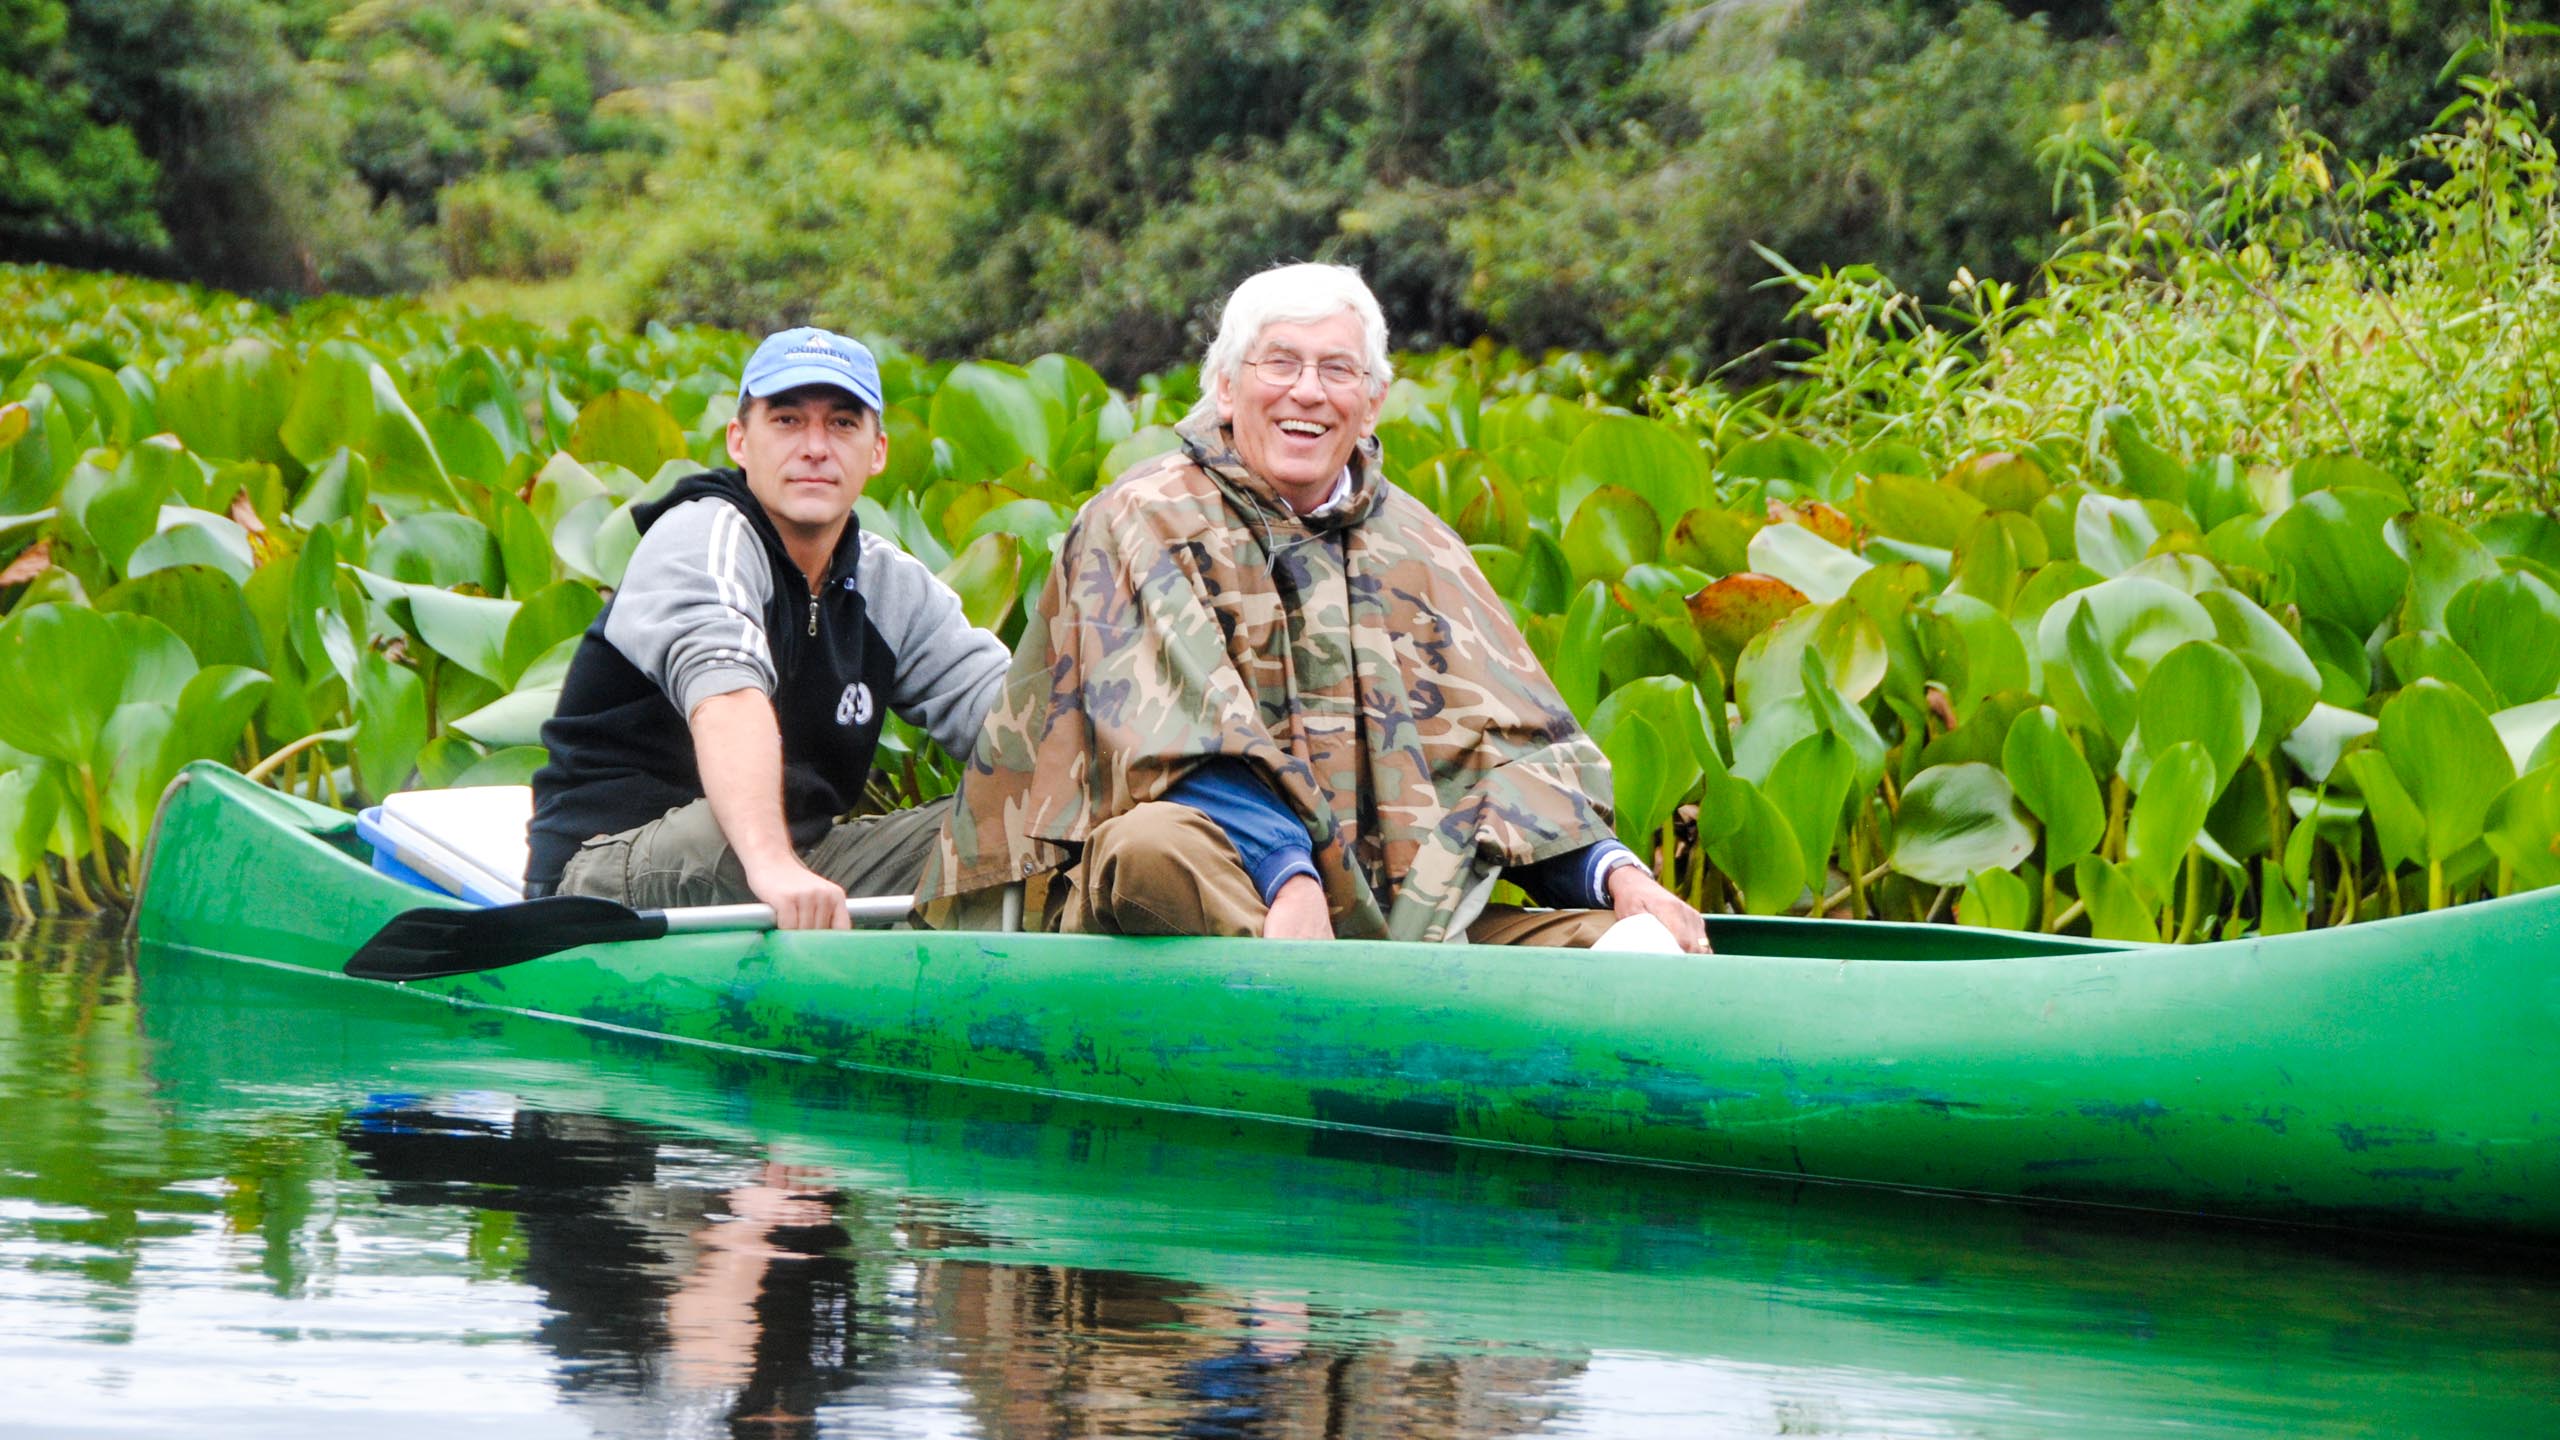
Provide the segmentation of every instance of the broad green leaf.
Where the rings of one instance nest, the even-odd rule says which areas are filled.
[[[1820,493],[1836,472],[1834,462],[1820,448],[1799,437],[1783,433],[1756,437],[1734,445],[1718,457],[1715,468],[1731,478],[1782,480],[1804,493]]]
[[[1853,758],[1852,787],[1861,794],[1874,788],[1884,776],[1889,750],[1865,710],[1840,694],[1831,681],[1829,667],[1815,649],[1804,651],[1800,664],[1802,698],[1822,732],[1838,738],[1848,746]]]
[[[518,745],[499,749],[478,759],[452,780],[455,787],[501,786],[530,784],[534,772],[548,762],[548,753],[537,745]]]
[[[1562,548],[1576,582],[1615,581],[1633,565],[1652,562],[1661,555],[1662,523],[1645,500],[1631,490],[1609,484],[1594,491],[1577,507],[1561,538]]]
[[[2103,833],[2106,818],[2103,799],[2085,758],[2071,742],[2058,713],[2048,706],[2019,716],[2009,727],[2002,754],[2002,767],[2020,801],[2044,824],[2047,870],[2057,871],[2095,848]]]
[[[2400,480],[2373,464],[2352,456],[2332,454],[2304,460],[2293,467],[2290,484],[2295,496],[2307,498],[2316,490],[2349,490],[2376,493],[2389,501],[2394,510],[2405,509],[2409,502],[2408,492]]]
[[[2130,413],[2117,409],[2106,413],[2105,427],[2117,457],[2118,469],[2125,488],[2142,497],[2182,506],[2189,503],[2192,475],[2187,465],[2153,443]]]
[[[1939,765],[1923,771],[1904,792],[1895,819],[1888,863],[1897,872],[1932,885],[1959,886],[1981,869],[2013,869],[2033,852],[2036,837],[2006,778],[1990,764]]]
[[[1846,594],[1852,583],[1871,566],[1869,560],[1831,543],[1803,526],[1787,523],[1765,525],[1751,537],[1747,551],[1753,571],[1782,581],[1814,601],[1832,601]]]
[[[118,705],[103,728],[90,765],[98,783],[100,819],[106,830],[130,847],[138,846],[146,832],[161,792],[180,767],[180,744],[175,703],[167,700],[137,700]]]
[[[1956,723],[1963,724],[1985,697],[1998,692],[2028,689],[2032,679],[2025,648],[2005,616],[1983,601],[1953,592],[1925,598],[1911,616],[1920,654],[1924,659],[1928,676],[1944,685]]]
[[[2456,593],[2473,582],[2498,577],[2502,572],[2495,556],[2466,532],[2441,517],[2420,512],[2394,517],[2385,528],[2385,539],[2409,564],[2409,582],[2399,621],[2400,629],[2446,631],[2446,607]]]
[[[370,465],[362,456],[342,447],[311,471],[289,512],[295,524],[306,530],[316,530],[364,513],[370,503]]]
[[[263,670],[267,665],[266,646],[241,588],[226,572],[205,566],[183,565],[155,570],[117,585],[98,597],[95,607],[103,612],[126,611],[151,616],[176,632],[197,660],[206,665],[234,665]]]
[[[2433,631],[2414,631],[2393,636],[2383,647],[2384,656],[2399,684],[2405,687],[2424,679],[2433,679],[2462,690],[2487,710],[2498,704],[2493,689],[2475,660],[2447,636]]]
[[[2445,625],[2454,643],[2476,663],[2502,707],[2548,698],[2560,684],[2560,593],[2533,575],[2501,573],[2470,582],[2457,591],[2445,607]]]
[[[0,743],[73,766],[89,764],[103,729],[124,694],[128,660],[110,618],[86,607],[47,603],[21,607],[0,624]]]
[[[2121,578],[2073,591],[2050,604],[2038,624],[2038,645],[2050,701],[2075,725],[2100,724],[2118,742],[2129,736],[2135,717],[2131,704],[2135,691],[2161,657],[2181,644],[2214,636],[2213,620],[2197,601],[2178,590],[2147,578]]]
[[[1516,549],[1526,543],[1530,511],[1516,484],[1498,469],[1468,452],[1455,452],[1442,458],[1446,514],[1451,514],[1453,527],[1471,543],[1499,544]]]
[[[2051,493],[2051,485],[2043,467],[2030,457],[2004,452],[1991,452],[1964,461],[1942,476],[1940,482],[1970,495],[1991,510],[2031,514]]]
[[[2011,512],[1989,512],[1975,522],[1959,544],[1953,560],[1952,586],[1956,590],[2006,613],[2028,574],[2045,565],[2049,553],[2041,533],[2027,518]]]
[[[2379,748],[2357,750],[2347,755],[2342,766],[2364,801],[2367,818],[2372,822],[2385,866],[2395,867],[2425,860],[2427,821],[2415,799],[2399,779],[2395,768]]]
[[[2320,674],[2302,644],[2269,613],[2234,589],[2208,590],[2196,597],[2213,621],[2218,641],[2237,655],[2248,670],[2261,702],[2259,729],[2251,741],[2251,752],[2263,758],[2298,727],[2320,698]]]
[[[2009,869],[1985,868],[1970,877],[1955,909],[1958,923],[1972,927],[2019,931],[2031,929],[2034,895],[2026,881]]]
[[[45,861],[47,836],[51,833],[62,796],[57,770],[49,764],[39,763],[0,771],[0,881],[24,884]]]
[[[1806,889],[1801,847],[1784,815],[1761,789],[1739,780],[1728,780],[1726,793],[1737,812],[1734,828],[1719,841],[1709,842],[1709,859],[1740,889],[1747,913],[1773,916],[1796,904]]]
[[[1688,598],[1689,615],[1708,653],[1717,657],[1721,668],[1729,674],[1745,647],[1809,602],[1805,594],[1775,577],[1746,572],[1725,576]]]
[[[137,439],[133,402],[113,372],[92,362],[62,353],[40,357],[18,371],[9,384],[23,393],[38,385],[46,386],[76,428],[93,426],[100,443],[121,448]]]
[[[2315,783],[2326,783],[2351,745],[2379,728],[2377,721],[2361,712],[2318,702],[2282,743],[2283,751],[2304,776]]]
[[[2178,865],[2197,842],[2213,798],[2216,779],[2210,755],[2195,741],[2182,741],[2163,748],[2153,759],[2144,787],[2133,805],[2126,832],[2126,866],[2154,901],[2164,900],[2170,893]]]
[[[1806,878],[1818,888],[1825,883],[1842,813],[1859,775],[1860,761],[1845,739],[1824,729],[1795,742],[1776,760],[1765,789],[1785,817],[1799,844]]]
[[[1836,600],[1794,611],[1769,630],[1746,645],[1735,666],[1736,697],[1745,715],[1802,692],[1801,658],[1807,651],[1819,657],[1835,689],[1853,702],[1864,700],[1883,680],[1887,658],[1880,632],[1864,610],[1853,602]]]
[[[281,463],[290,457],[279,432],[298,383],[298,361],[265,339],[245,337],[192,356],[173,371],[162,388],[159,405],[161,419],[192,452],[209,457]]]
[[[1010,534],[988,534],[968,543],[939,574],[959,597],[970,624],[990,631],[1000,626],[1016,600],[1022,557],[1020,543]]]
[[[417,673],[391,662],[378,652],[368,651],[361,657],[354,685],[356,724],[352,745],[358,784],[366,796],[377,799],[408,787],[418,754],[427,743],[425,692]]]
[[[438,397],[441,405],[469,414],[500,447],[509,460],[531,453],[533,444],[525,408],[508,367],[486,348],[474,345],[457,351],[437,373]]]
[[[2118,576],[2145,557],[2159,537],[2160,530],[2140,501],[2116,499],[2093,492],[2082,495],[2076,508],[2074,532],[2077,556],[2081,561],[2107,576]]]
[[[430,587],[415,587],[407,595],[411,619],[421,640],[436,654],[501,687],[507,683],[506,642],[511,624],[523,609],[519,602],[463,595]]]
[[[2369,634],[2397,608],[2410,579],[2409,565],[2386,540],[2383,526],[2401,512],[2401,503],[2376,489],[2326,489],[2305,496],[2271,524],[2264,537],[2294,600],[2308,616],[2334,622],[2358,638]]]
[[[1986,512],[1983,502],[1961,489],[1901,474],[1878,474],[1859,484],[1859,504],[1870,528],[1882,536],[1951,551],[1959,547]]]
[[[2073,867],[2074,884],[2089,921],[2093,939],[2158,943],[2160,938],[2152,911],[2142,900],[2133,881],[2124,870],[2092,854],[2077,861]]]
[[[2307,928],[2307,917],[2304,906],[2278,860],[2269,856],[2259,862],[2260,904],[2258,930],[2261,937],[2298,933]]]
[[[340,575],[332,531],[313,530],[296,562],[287,616],[289,634],[304,668],[315,673],[333,673],[350,688],[355,684],[360,644],[357,637],[363,625],[360,608],[351,620],[349,609],[341,601]]]
[[[1027,374],[1013,367],[989,362],[971,362],[955,365],[933,397],[929,422],[935,438],[951,447],[954,475],[964,480],[994,478],[1027,462],[1054,468],[1056,441],[1071,418],[1060,403],[1045,396]]]
[[[478,419],[460,410],[438,407],[425,418],[429,436],[450,475],[469,478],[484,487],[505,489],[509,469],[509,456],[499,442]]]
[[[586,463],[609,462],[641,476],[653,475],[667,460],[685,458],[689,452],[684,434],[672,416],[656,399],[627,389],[613,389],[596,396],[580,409],[567,450]]]
[[[485,526],[466,515],[451,513],[424,513],[392,522],[375,537],[368,553],[366,568],[404,583],[445,588],[472,586],[485,595],[499,594],[505,587],[506,571],[498,543]]]
[[[391,375],[361,345],[349,340],[330,340],[311,349],[280,432],[286,450],[305,465],[317,465],[342,446],[370,459],[376,491],[393,490],[451,508],[460,504],[424,426],[410,408]]]
[[[1664,543],[1663,556],[1667,562],[1696,569],[1714,577],[1730,576],[1749,570],[1749,543],[1763,523],[1749,516],[1720,508],[1696,507],[1681,516]]]
[[[234,762],[242,749],[247,728],[260,709],[273,680],[265,673],[244,667],[214,664],[197,672],[184,687],[175,706],[178,729],[172,775],[177,767],[198,758]]]
[[[2488,805],[2516,777],[2510,758],[2484,708],[2460,690],[2429,679],[2406,688],[2383,707],[2376,745],[2422,815],[2423,859],[2443,862],[2480,838]]]
[[[1617,836],[1640,856],[1650,860],[1657,853],[1657,834],[1687,788],[1671,740],[1640,715],[1623,715],[1602,745],[1611,762]],[[1685,775],[1693,781],[1698,769],[1693,757],[1685,765]]]
[[[569,516],[595,500],[610,497],[611,493],[603,481],[564,450],[552,456],[539,472],[528,504],[535,518],[547,530],[555,531],[566,522]]]
[[[124,567],[129,577],[139,577],[176,566],[198,566],[218,570],[238,584],[245,584],[256,564],[247,533],[235,522],[224,516],[172,506],[162,509],[159,531],[135,549]]]
[[[1596,578],[1582,585],[1565,615],[1562,638],[1553,677],[1569,708],[1579,717],[1593,716],[1599,698],[1602,645],[1610,614],[1610,601],[1607,584]]]
[[[2190,641],[2166,654],[2140,686],[2137,708],[2141,751],[2154,758],[2184,740],[2198,743],[2211,762],[2214,796],[2231,783],[2261,725],[2261,703],[2247,667],[2232,653],[2212,641]],[[2144,773],[2128,763],[2125,777],[2138,791],[2144,787]]]
[[[135,464],[130,454],[111,470],[99,464],[100,451],[76,465],[67,479],[60,498],[60,509],[89,539],[110,568],[121,574],[134,550],[156,531],[161,508],[170,498],[167,472],[159,467]]]
[[[2560,884],[2560,762],[2524,774],[2500,790],[2485,815],[2483,840],[2509,869],[2516,888],[2537,888]]]
[[[508,597],[526,599],[552,584],[558,571],[550,537],[529,507],[512,493],[501,489],[490,496],[490,529],[500,553]]]
[[[2519,774],[2540,767],[2536,757],[2554,733],[2560,733],[2560,697],[2502,709],[2492,714],[2491,721]]]
[[[512,688],[535,661],[561,642],[581,636],[603,608],[603,599],[593,588],[578,582],[563,581],[552,584],[526,598],[508,623],[503,640],[500,683]]]

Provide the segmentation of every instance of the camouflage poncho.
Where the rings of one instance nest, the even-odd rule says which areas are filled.
[[[1610,836],[1608,766],[1547,679],[1458,536],[1418,502],[1379,477],[1374,441],[1354,457],[1352,494],[1335,514],[1298,518],[1232,454],[1222,428],[1185,425],[1185,448],[1135,470],[1090,500],[1071,528],[961,783],[958,804],[920,886],[920,901],[967,894],[1071,864],[1092,828],[1162,794],[1206,756],[1248,761],[1307,822],[1337,934],[1351,938],[1460,939],[1504,866],[1543,860]]]

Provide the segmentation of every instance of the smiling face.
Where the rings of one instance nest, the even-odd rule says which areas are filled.
[[[823,568],[865,483],[885,467],[888,443],[878,417],[846,391],[829,386],[806,386],[752,402],[748,410],[729,423],[727,450],[803,569]]]
[[[1232,429],[1237,455],[1300,514],[1320,506],[1330,494],[1358,442],[1373,434],[1382,396],[1369,393],[1361,321],[1347,308],[1315,323],[1276,322],[1267,326],[1246,351],[1240,374],[1216,380],[1218,415]],[[1266,379],[1258,365],[1279,357],[1295,358],[1303,368],[1285,386]],[[1345,385],[1327,385],[1318,371],[1326,362],[1364,372]]]

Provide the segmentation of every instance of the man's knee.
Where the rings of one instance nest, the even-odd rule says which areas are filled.
[[[1108,933],[1248,936],[1260,934],[1264,909],[1226,833],[1213,821],[1192,806],[1162,801],[1145,803],[1096,827],[1086,847],[1062,922],[1064,928]]]

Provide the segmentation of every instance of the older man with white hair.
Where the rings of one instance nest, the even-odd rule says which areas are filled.
[[[1382,476],[1374,428],[1392,372],[1381,310],[1355,271],[1310,263],[1267,270],[1236,289],[1204,361],[1204,399],[1178,428],[1181,449],[1136,468],[1093,498],[1073,524],[965,774],[952,818],[922,883],[926,900],[973,896],[999,885],[1042,880],[1048,924],[1098,933],[1381,938],[1586,946],[1620,916],[1652,915],[1687,949],[1705,950],[1704,923],[1610,834],[1608,762],[1573,719],[1453,530]],[[1506,877],[1552,910],[1487,905],[1495,882]]]

